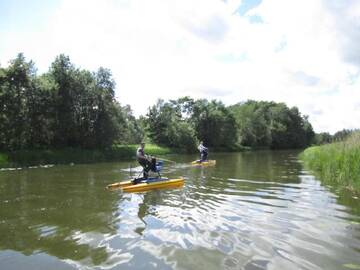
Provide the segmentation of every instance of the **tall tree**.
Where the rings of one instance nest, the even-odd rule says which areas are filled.
[[[314,135],[312,127],[308,120],[307,116],[302,116],[296,106],[290,109],[284,103],[280,103],[260,101],[260,102],[250,100],[244,103],[239,103],[230,107],[230,109],[235,116],[239,131],[239,140],[244,145],[255,147],[270,147],[275,149],[288,148],[301,148],[307,146],[312,142]]]
[[[50,73],[55,83],[56,107],[56,116],[55,145],[60,147],[69,146],[76,146],[75,135],[74,137],[75,129],[75,102],[77,97],[75,90],[75,68],[71,62],[69,57],[62,54],[57,56],[55,60],[51,66]]]
[[[180,107],[176,102],[164,102],[163,100],[159,100],[156,104],[150,108],[146,118],[147,129],[150,139],[156,143],[170,147],[181,148],[187,151],[193,151],[196,147],[196,142],[195,133],[190,123],[189,123],[182,117]]]
[[[34,80],[36,73],[34,65],[32,61],[27,62],[23,54],[19,53],[14,60],[10,61],[10,66],[6,69],[2,69],[0,76],[0,115],[1,119],[0,124],[1,147],[13,150],[24,148],[27,145],[29,122],[27,121],[29,116],[28,111],[28,106],[29,98],[35,97],[34,93],[35,89]]]
[[[236,122],[231,112],[227,109],[223,103],[215,100],[209,102],[203,99],[202,100],[198,100],[194,102],[191,118],[190,116],[191,121],[194,125],[195,132],[198,139],[204,141],[207,146],[214,147],[231,147],[235,145],[237,138],[237,133]]]

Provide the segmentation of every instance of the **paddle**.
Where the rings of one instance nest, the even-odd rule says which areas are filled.
[[[170,160],[158,157],[154,156],[154,158],[156,158],[158,160],[169,161],[167,162],[177,163],[174,161]]]

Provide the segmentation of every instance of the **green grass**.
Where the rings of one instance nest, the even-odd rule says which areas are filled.
[[[112,157],[110,158],[120,159],[127,158],[131,158],[135,157],[136,151],[139,146],[139,145],[135,144],[137,145],[114,145],[111,150],[107,153]],[[154,156],[159,155],[163,155],[167,154],[174,153],[174,150],[169,148],[160,146],[153,144],[146,144],[145,147],[145,153],[148,155],[152,155]]]
[[[35,150],[20,150],[7,153],[0,153],[0,167],[17,167],[32,166],[50,164],[68,164],[73,163],[77,164],[113,161],[131,159],[135,159],[136,151],[139,145],[135,144],[133,145],[114,145],[108,149],[101,149],[89,150],[77,148],[53,149],[41,150],[37,149]],[[145,149],[145,153],[149,155],[158,156],[175,153],[186,153],[185,149],[175,149],[159,146],[155,144],[146,144]],[[221,151],[240,151],[249,150],[247,147],[238,146],[232,149],[226,148],[211,149],[212,152]]]
[[[307,148],[299,157],[304,161],[305,165],[319,175],[322,181],[342,187],[348,188],[355,191],[360,192],[360,132],[352,134],[348,139],[343,142],[334,143],[325,145]]]
[[[4,153],[0,153],[0,168],[2,167],[6,167],[8,164],[8,156]]]
[[[40,150],[22,150],[6,153],[0,153],[0,167],[27,166],[50,164],[90,163],[99,162],[114,161],[130,159],[134,159],[138,145],[115,145],[108,149],[102,149],[90,150],[75,148]],[[147,144],[145,148],[145,153],[149,155],[161,155],[175,153],[172,149],[151,144]]]

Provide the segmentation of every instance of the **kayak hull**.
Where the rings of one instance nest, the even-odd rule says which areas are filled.
[[[212,166],[216,165],[216,160],[208,160],[201,162],[197,160],[192,162],[191,161],[191,165],[196,166]]]
[[[152,178],[148,179],[144,182],[141,182],[137,184],[133,184],[131,180],[115,183],[107,186],[108,189],[116,189],[120,188],[124,192],[141,192],[148,191],[154,189],[162,189],[175,188],[182,187],[184,183],[184,179],[182,177],[174,179],[162,178]]]

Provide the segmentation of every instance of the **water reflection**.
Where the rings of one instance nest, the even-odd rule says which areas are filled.
[[[360,266],[360,218],[358,201],[353,197],[350,202],[343,199],[343,194],[335,194],[306,172],[296,158],[296,152],[288,151],[273,152],[263,151],[237,154],[220,153],[213,156],[218,161],[215,167],[192,167],[188,165],[196,156],[172,156],[179,164],[166,168],[163,174],[169,177],[183,175],[187,181],[182,189],[154,191],[140,194],[123,194],[118,191],[110,192],[104,189],[106,185],[128,177],[126,170],[128,163],[112,163],[72,166],[57,166],[52,168],[15,171],[1,171],[0,176],[0,269],[28,269],[27,264],[32,264],[37,268],[66,269],[70,268],[89,269],[296,269],[343,269]]]
[[[1,219],[0,228],[0,249],[18,251],[26,255],[30,255],[34,253],[45,253],[60,259],[68,259],[78,261],[86,259],[95,265],[103,263],[108,257],[105,247],[99,245],[100,239],[105,234],[115,233],[116,229],[112,225],[113,214],[112,207],[114,200],[99,191],[93,171],[85,168],[60,167],[49,170],[42,169],[34,170],[25,170],[13,173],[1,173],[1,191],[0,196],[1,200],[0,215]]]

